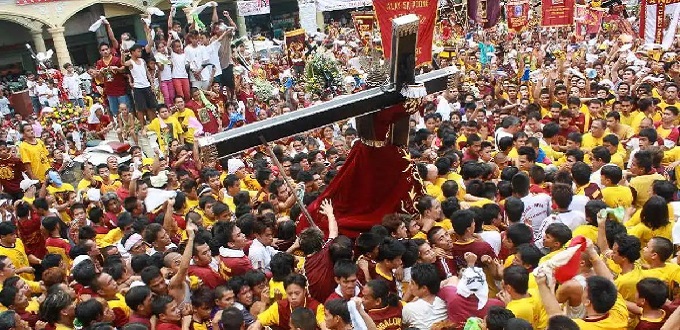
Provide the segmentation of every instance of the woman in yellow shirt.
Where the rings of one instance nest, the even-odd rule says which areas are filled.
[[[667,203],[665,199],[659,196],[652,196],[644,205],[640,214],[640,223],[628,229],[628,233],[639,238],[642,246],[646,246],[648,241],[653,237],[663,237],[670,240],[673,226],[674,224],[669,217]]]

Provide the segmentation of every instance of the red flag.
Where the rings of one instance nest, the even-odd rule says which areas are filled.
[[[510,0],[506,5],[506,12],[507,24],[509,29],[514,30],[518,32],[522,31],[528,24],[529,4],[529,0]]]
[[[357,34],[359,35],[363,45],[367,46],[372,44],[374,27],[375,17],[374,12],[352,12],[353,21]]]
[[[575,5],[574,0],[547,0],[542,2],[542,17],[541,26],[563,26],[572,25],[574,21],[574,17]]]
[[[386,58],[390,58],[392,35],[392,19],[409,14],[416,14],[420,19],[417,38],[416,61],[416,65],[422,65],[430,62],[432,57],[432,45],[434,29],[436,21],[438,1],[434,0],[402,1],[404,0],[380,0],[373,3],[376,15],[381,33],[383,50]]]

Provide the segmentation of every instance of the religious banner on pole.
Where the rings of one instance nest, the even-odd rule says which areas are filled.
[[[468,18],[472,21],[476,22],[481,25],[485,29],[491,29],[497,24],[500,18],[501,11],[500,0],[468,0],[467,3]]]
[[[349,9],[363,7],[368,7],[372,6],[373,2],[372,0],[317,0],[317,10],[322,12]]]
[[[672,45],[678,25],[678,21],[680,17],[680,1],[676,0],[642,0],[640,8],[640,16],[639,27],[640,37],[644,39],[645,43],[652,43],[661,44],[664,49],[668,49]]]
[[[305,50],[305,46],[306,34],[304,29],[296,29],[285,33],[285,37],[286,53],[290,65],[294,67],[300,67],[304,68],[305,62],[304,54]]]
[[[414,14],[418,16],[419,20],[419,24],[417,36],[416,65],[422,65],[430,62],[432,58],[432,46],[434,29],[437,15],[438,0],[382,0],[374,2],[375,12],[382,39],[382,47],[386,58],[390,57],[392,37],[392,19],[409,14]]]
[[[600,30],[601,25],[603,17],[607,9],[601,8],[595,8],[588,6],[580,5],[576,5],[575,14],[576,36],[582,40],[585,35],[593,34],[597,34]]]
[[[238,10],[238,14],[241,16],[250,16],[255,15],[270,14],[270,5],[269,0],[240,0],[236,2]]]
[[[519,32],[525,28],[528,24],[529,4],[529,0],[510,0],[506,5],[506,14],[507,24],[509,29]]]
[[[373,38],[375,18],[374,12],[352,12],[352,16],[355,29],[361,40],[363,45],[367,46],[371,45]]]
[[[551,26],[555,27],[572,25],[574,21],[575,4],[574,0],[547,0],[542,2],[542,13],[541,26],[547,27]]]

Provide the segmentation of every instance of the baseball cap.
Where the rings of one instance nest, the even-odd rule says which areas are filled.
[[[22,190],[22,191],[26,192],[30,187],[39,183],[39,180],[33,180],[28,178],[24,178],[20,183],[20,187]]]

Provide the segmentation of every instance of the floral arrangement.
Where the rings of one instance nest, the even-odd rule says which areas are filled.
[[[261,101],[267,101],[273,97],[277,91],[276,87],[269,81],[260,77],[258,77],[253,80],[253,91],[257,99]]]
[[[306,91],[319,95],[327,91],[330,91],[336,94],[338,89],[342,88],[343,77],[338,62],[331,56],[324,53],[316,53],[307,58],[307,62],[305,67],[304,76]]]
[[[76,124],[85,123],[87,118],[87,114],[79,107],[75,107],[70,103],[66,103],[52,109],[54,110],[50,112],[46,112],[43,110],[40,117],[40,121],[43,126],[46,126],[47,119],[50,119],[54,122],[64,125],[71,123]]]

